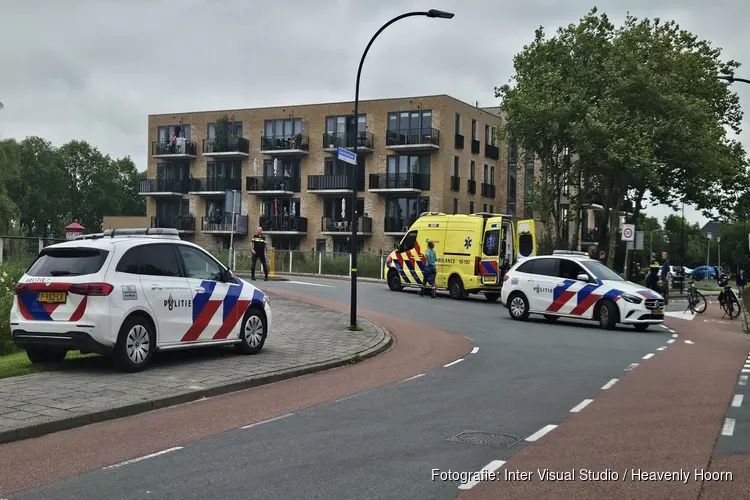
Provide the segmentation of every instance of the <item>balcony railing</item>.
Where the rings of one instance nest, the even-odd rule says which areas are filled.
[[[464,136],[460,134],[455,134],[455,141],[454,145],[456,149],[463,149],[464,147]]]
[[[340,191],[353,190],[354,183],[352,177],[344,174],[345,175],[308,175],[307,191],[323,191],[323,190]]]
[[[211,216],[201,217],[201,230],[204,232],[232,232],[232,219],[230,215],[226,215],[224,216]],[[248,233],[248,215],[236,215],[234,223],[234,234],[247,235]]]
[[[386,147],[428,146],[434,148],[439,147],[439,130],[431,128],[424,128],[420,130],[419,128],[406,128],[408,129],[387,130]]]
[[[406,233],[411,225],[416,221],[416,216],[408,218],[402,217],[386,217],[384,223],[384,232],[389,233]]]
[[[173,143],[170,141],[152,141],[152,156],[178,156],[182,157],[191,156],[196,156],[197,147],[195,142],[178,140],[177,142]]]
[[[334,151],[339,147],[352,149],[356,141],[357,148],[363,150],[363,151],[372,150],[374,146],[374,135],[369,132],[359,132],[355,138],[352,134],[342,133],[344,134],[328,133],[323,135],[323,149],[329,151]]]
[[[300,192],[301,188],[301,179],[297,177],[275,177],[260,176],[256,177],[246,177],[246,191],[251,192],[269,191],[270,192]]]
[[[139,181],[139,193],[168,193],[183,194],[189,192],[189,179],[162,179],[147,179]]]
[[[300,134],[295,135],[283,136],[261,136],[261,152],[269,152],[300,151],[309,152],[309,137]]]
[[[467,182],[467,192],[470,194],[475,194],[476,192],[476,181],[471,179],[470,178]]]
[[[450,179],[450,190],[456,192],[460,190],[460,177],[456,176],[451,176]]]
[[[418,190],[429,189],[426,175],[415,173],[374,173],[369,175],[369,190],[398,189],[405,189]]]
[[[151,228],[172,228],[181,231],[195,232],[195,217],[191,214],[179,214],[172,216],[155,216],[151,217]]]
[[[598,243],[600,238],[600,233],[596,230],[591,231],[586,231],[582,232],[581,237],[581,242],[586,243]]]
[[[231,137],[227,140],[207,139],[203,139],[203,154],[207,156],[229,156],[237,154],[244,156],[249,154],[249,139],[242,137]]]
[[[225,178],[209,177],[207,178],[194,178],[190,179],[190,192],[222,192],[226,190],[242,190],[241,178]]]
[[[485,150],[484,154],[485,158],[487,158],[497,160],[499,159],[499,148],[490,144],[486,144],[485,146]]]
[[[266,232],[288,232],[307,233],[307,218],[287,216],[261,216],[259,219],[259,226]]]
[[[326,217],[322,217],[321,222],[321,232],[341,233],[342,235],[351,234],[350,220],[343,220]],[[357,229],[358,233],[368,234],[372,234],[372,218],[368,217],[358,217],[357,222]]]
[[[481,186],[481,196],[491,198],[495,198],[496,194],[496,186],[493,184],[486,183],[482,183]]]
[[[480,152],[480,141],[478,140],[472,139],[471,144],[471,153],[474,154],[479,154]]]

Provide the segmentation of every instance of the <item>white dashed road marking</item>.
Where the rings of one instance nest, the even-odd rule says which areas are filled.
[[[611,379],[610,381],[605,384],[602,388],[602,390],[605,390],[610,388],[616,384],[618,380],[619,379]]]
[[[685,343],[688,344],[694,344],[694,342],[690,340],[685,340]]]
[[[287,417],[294,415],[294,413],[287,413],[289,414],[281,415],[281,416],[265,420],[251,424],[241,427],[241,429],[246,429],[258,426],[263,424],[268,423],[286,418]]]
[[[744,396],[741,394],[735,394],[732,403],[732,407],[741,407]]]
[[[524,440],[532,442],[536,441],[557,427],[557,425],[550,424],[544,427],[538,431],[531,435]]]
[[[649,359],[654,356],[654,353],[650,353],[646,355],[641,358],[645,360]]]
[[[479,348],[480,347],[474,347],[471,352],[471,354],[476,354],[478,352]]]
[[[582,410],[592,402],[593,402],[593,399],[586,399],[573,408],[569,411],[576,413],[581,411]]]
[[[749,375],[742,375],[740,376],[739,385],[745,386],[747,384],[748,376]]]
[[[463,358],[456,360],[450,363],[444,365],[444,367],[449,367],[458,363],[464,360],[463,359]]]
[[[669,344],[674,343],[675,341],[675,339],[671,339],[666,342]]]
[[[299,281],[291,281],[291,280],[286,283],[294,284],[298,284],[312,286],[322,287],[335,288],[335,286],[322,284],[305,282]]]
[[[171,448],[147,455],[133,459],[121,462],[120,463],[104,467],[102,469],[109,469],[121,467],[127,465],[151,458],[166,454],[175,451],[182,449],[184,448],[180,446]]]
[[[672,336],[673,338],[677,338],[678,336],[677,332],[676,334],[675,332]]]
[[[482,469],[479,474],[477,474],[480,478],[489,475],[486,473],[490,473],[494,472],[503,466],[507,462],[500,460],[494,460],[484,467]],[[469,490],[481,481],[476,480],[472,480],[460,485],[457,489],[464,490]]]
[[[421,377],[425,375],[426,374],[422,373],[408,378],[402,381],[403,382],[404,382],[416,379]]]
[[[625,371],[629,371],[633,369],[639,365],[638,363],[631,363],[625,370]]]
[[[662,347],[657,348],[657,351],[662,351],[666,349],[666,346],[662,346]]]
[[[733,418],[726,418],[722,429],[722,435],[725,436],[732,436],[734,432],[735,424],[735,419]]]

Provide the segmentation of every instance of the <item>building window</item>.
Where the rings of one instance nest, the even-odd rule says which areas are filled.
[[[278,218],[287,219],[290,217],[300,217],[301,211],[300,202],[300,198],[266,198],[261,201],[261,216],[269,218]]]
[[[516,215],[516,206],[515,202],[508,202],[507,205],[507,215],[511,217],[515,217]]]
[[[517,152],[515,146],[509,147],[508,164],[507,198],[508,206],[510,206],[512,202],[515,212],[517,172]]]
[[[534,162],[533,157],[526,160],[524,176],[524,218],[533,218],[533,202],[532,197],[534,185]]]
[[[459,113],[456,113],[455,118],[455,133],[456,135],[460,135],[460,131],[461,129],[460,124],[461,126],[461,118]]]
[[[494,213],[494,205],[490,205],[489,207],[489,211],[490,213]]]
[[[490,182],[488,182],[492,185],[495,185],[495,168],[494,166],[490,166]]]
[[[423,181],[422,188],[429,191],[430,183],[430,163],[431,159],[430,155],[399,155],[397,156],[389,156],[387,159],[387,173],[389,177],[404,176],[408,174],[421,174]]]
[[[265,120],[264,125],[264,136],[271,138],[289,138],[302,133],[302,118],[290,119]]]
[[[334,221],[350,221],[352,217],[351,203],[351,199],[348,197],[334,198],[325,198],[323,204],[324,209],[323,214],[324,217],[330,218]],[[359,217],[363,216],[365,208],[364,207],[364,198],[358,198],[356,211]],[[342,216],[342,201],[344,210]]]
[[[353,130],[354,118],[353,114],[348,116],[332,116],[326,117],[326,134],[344,137]],[[357,134],[366,132],[366,115],[360,114],[357,121]]]
[[[188,141],[192,140],[191,139],[191,125],[171,125],[169,126],[162,126],[158,127],[158,142],[169,142],[172,136],[176,136],[178,138],[184,138]]]
[[[317,239],[316,242],[316,252],[322,253],[326,252],[326,239]]]
[[[454,156],[453,169],[452,176],[455,177],[459,177],[459,158],[458,156]]]
[[[297,237],[272,236],[272,240],[270,246],[276,250],[300,250],[301,238]]]
[[[454,198],[453,201],[453,213],[454,215],[458,213],[459,209],[459,202],[457,198]]]
[[[234,122],[229,124],[228,133],[229,137],[238,136],[242,137],[242,130],[243,122]],[[208,140],[212,140],[215,139],[215,135],[216,127],[215,123],[208,123]]]
[[[242,168],[241,161],[235,160],[226,160],[222,161],[213,161],[207,163],[207,179],[240,179],[242,175]]]
[[[483,175],[483,183],[487,184],[489,180],[489,166],[488,164],[484,164]]]
[[[469,212],[470,214],[474,213],[474,201],[470,201],[469,204]]]
[[[492,146],[496,146],[496,129],[497,128],[493,127],[491,129],[491,144]]]
[[[470,163],[470,180],[475,181],[475,162],[472,160]]]
[[[570,193],[570,189],[569,176],[567,171],[562,174],[562,195],[567,197]]]
[[[483,204],[483,212],[487,212],[488,206],[487,204]]]
[[[423,110],[421,111],[416,111],[394,112],[388,113],[388,132],[410,133],[411,130],[420,130],[420,124],[422,130],[432,128],[432,114],[431,110]]]
[[[490,127],[489,125],[485,125],[485,144],[491,144]]]
[[[474,140],[478,140],[477,133],[477,124],[476,120],[472,120],[472,139]]]
[[[425,197],[405,197],[401,198],[388,198],[386,201],[385,213],[386,223],[386,232],[400,232],[404,227],[408,227],[418,218],[420,214],[429,211],[429,198]]]

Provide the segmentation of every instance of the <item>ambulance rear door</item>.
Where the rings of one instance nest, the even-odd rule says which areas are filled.
[[[480,280],[483,285],[491,286],[500,284],[500,275],[501,263],[505,247],[503,216],[495,216],[487,219],[485,222],[482,247],[481,260],[479,264],[479,272]]]
[[[516,235],[516,258],[519,259],[536,255],[537,244],[536,241],[535,224],[533,219],[527,219],[518,221]]]

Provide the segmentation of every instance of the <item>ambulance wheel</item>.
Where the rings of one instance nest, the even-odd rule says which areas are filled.
[[[618,320],[618,308],[611,300],[606,300],[599,303],[597,307],[597,314],[600,326],[605,329],[610,330],[614,329]]]
[[[395,270],[391,270],[388,274],[388,286],[391,291],[401,291],[403,288],[400,278],[399,273]]]
[[[508,309],[511,317],[515,320],[526,320],[529,316],[529,306],[528,301],[524,295],[519,292],[515,292],[508,298]]]
[[[459,276],[453,275],[449,280],[449,292],[452,299],[460,300],[468,298],[468,293],[466,293],[462,280]]]
[[[491,302],[495,302],[499,299],[500,295],[499,293],[486,293],[484,294],[486,299],[487,300]]]

